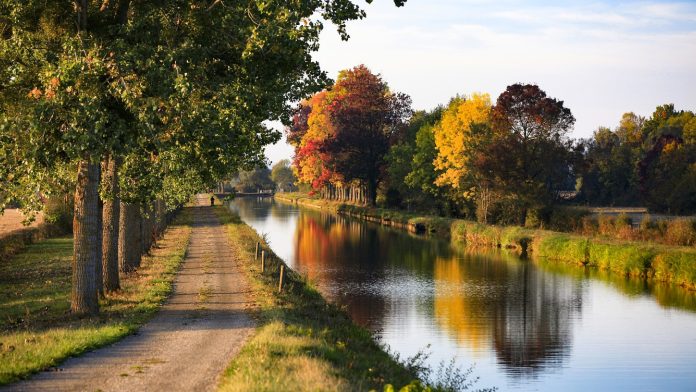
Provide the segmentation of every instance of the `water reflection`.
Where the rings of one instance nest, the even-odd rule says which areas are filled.
[[[580,390],[595,387],[617,389],[649,390],[665,386],[665,367],[673,370],[669,379],[675,390],[696,386],[696,379],[688,366],[696,357],[696,317],[691,313],[661,314],[655,303],[693,309],[695,295],[670,286],[658,285],[541,261],[524,261],[504,252],[472,252],[454,247],[444,240],[429,239],[335,215],[265,200],[239,199],[231,205],[245,221],[268,236],[275,252],[301,273],[306,274],[327,297],[343,305],[355,321],[373,331],[386,343],[407,357],[428,344],[433,344],[433,363],[456,356],[463,364],[478,363],[476,371],[486,385],[495,384],[503,389]],[[674,336],[645,336],[645,331],[658,326]],[[653,354],[635,355],[635,347],[649,347]],[[632,309],[610,323],[606,321],[614,314],[628,308]],[[617,374],[625,374],[616,381]]]

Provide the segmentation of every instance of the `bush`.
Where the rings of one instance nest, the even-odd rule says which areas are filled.
[[[523,215],[524,207],[520,201],[510,198],[505,198],[493,203],[490,208],[490,213],[491,223],[508,226],[509,225],[521,225],[526,217]]]
[[[666,243],[671,245],[690,246],[696,245],[696,220],[690,219],[676,219],[669,222],[667,225],[664,237]]]
[[[46,222],[55,226],[66,233],[72,233],[73,217],[73,207],[71,202],[66,202],[63,198],[57,197],[52,197],[47,200],[44,207],[44,219]],[[71,200],[69,197],[67,200]]]
[[[538,208],[532,208],[527,211],[525,222],[525,227],[532,228],[540,228],[542,229],[546,227],[550,219],[552,212],[551,208],[543,207]]]
[[[550,216],[549,225],[549,229],[552,230],[566,232],[577,232],[583,230],[584,226],[584,219],[589,217],[590,213],[588,210],[579,208],[569,208],[559,207],[554,209]]]
[[[615,237],[628,240],[633,238],[632,220],[626,213],[620,213],[614,220],[614,235]]]
[[[597,218],[590,216],[586,216],[581,219],[581,234],[589,236],[593,236],[598,233],[599,229],[599,223]]]

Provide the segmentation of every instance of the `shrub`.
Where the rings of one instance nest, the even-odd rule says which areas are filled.
[[[550,216],[549,225],[549,229],[557,231],[570,232],[576,232],[582,230],[584,226],[584,222],[585,218],[589,218],[590,213],[588,210],[579,208],[569,208],[559,207],[554,209]]]
[[[532,228],[545,228],[549,222],[552,212],[551,208],[543,207],[538,208],[533,208],[528,210],[525,221],[525,227]]]
[[[598,225],[598,234],[605,235],[612,235],[614,231],[614,220],[611,216],[607,216],[602,214],[600,214],[597,219]]]
[[[67,233],[72,232],[73,216],[73,207],[71,202],[66,202],[63,198],[57,197],[52,197],[47,200],[44,207],[44,218],[46,222],[55,226]],[[69,197],[67,200],[71,200]]]
[[[632,219],[625,213],[620,213],[614,220],[614,236],[623,239],[632,239],[633,237]]]
[[[589,236],[593,236],[598,233],[599,229],[599,223],[597,218],[590,216],[586,216],[581,219],[581,234]]]
[[[497,201],[490,207],[490,214],[491,222],[500,225],[521,225],[526,217],[522,213],[524,208],[520,201],[510,198],[506,198]]]
[[[669,222],[667,225],[664,237],[666,243],[673,245],[688,246],[696,245],[696,220],[690,219],[676,219]]]

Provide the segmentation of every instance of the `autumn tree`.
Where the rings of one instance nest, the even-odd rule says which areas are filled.
[[[456,198],[470,203],[475,201],[478,207],[480,220],[485,222],[488,215],[488,210],[493,199],[489,178],[477,169],[476,165],[479,154],[485,151],[491,138],[490,116],[491,106],[490,95],[474,93],[470,97],[464,96],[454,98],[443,113],[441,119],[433,129],[435,143],[438,153],[433,162],[434,167],[441,172],[434,183],[441,187],[448,187],[452,189]]]
[[[331,168],[347,181],[358,180],[367,187],[367,204],[375,205],[378,186],[383,177],[385,158],[392,140],[400,128],[405,126],[405,122],[411,115],[410,98],[405,95],[391,92],[380,76],[373,74],[365,65],[341,72],[336,83],[331,91],[329,114],[330,121],[333,127],[333,132],[320,149],[331,157]]]
[[[566,179],[571,161],[571,141],[567,138],[575,120],[570,110],[563,105],[563,101],[548,97],[538,86],[529,84],[515,84],[510,86],[499,96],[491,110],[492,142],[477,164],[479,170],[487,176],[498,192],[511,198],[518,216],[517,221],[524,224],[528,208],[548,206],[556,199],[557,192]]]

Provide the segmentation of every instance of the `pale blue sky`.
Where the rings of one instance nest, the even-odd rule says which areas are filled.
[[[696,2],[648,1],[546,1],[408,0],[404,8],[396,8],[390,0],[375,0],[372,5],[364,5],[369,17],[349,25],[350,40],[342,43],[332,26],[327,25],[321,37],[321,48],[316,57],[333,78],[339,70],[363,63],[383,76],[393,89],[411,95],[415,109],[429,109],[446,102],[457,93],[489,92],[494,100],[509,84],[519,82],[536,83],[551,96],[563,100],[576,117],[574,137],[587,137],[600,125],[614,127],[623,112],[632,111],[648,117],[658,104],[673,103],[680,109],[696,110]],[[267,156],[272,162],[293,156],[293,149],[282,141],[267,148]]]

